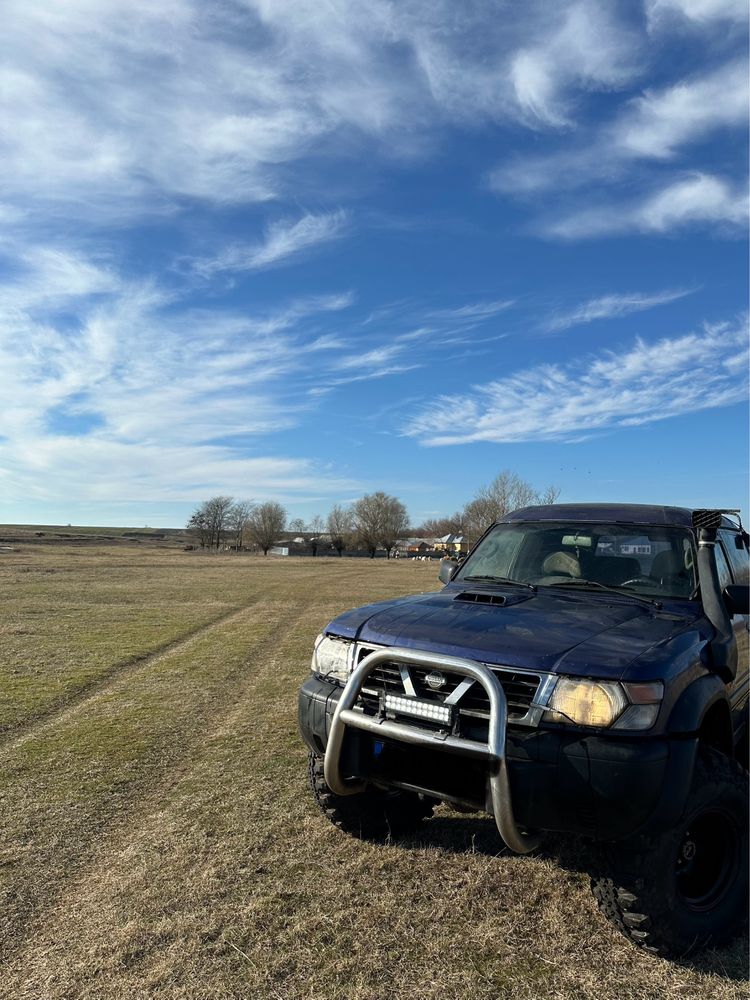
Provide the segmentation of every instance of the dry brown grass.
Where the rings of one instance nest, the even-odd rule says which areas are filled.
[[[441,810],[417,838],[379,847],[346,838],[317,813],[305,786],[305,753],[296,732],[296,693],[308,669],[312,638],[327,620],[344,607],[437,586],[434,567],[419,563],[214,557],[164,550],[38,548],[2,557],[0,583],[6,619],[2,658],[5,736],[1,746],[0,799],[4,826],[0,849],[1,997],[6,998],[256,998],[369,1000],[520,997],[611,998],[745,997],[745,941],[682,965],[659,960],[635,950],[599,917],[576,859],[565,846],[559,858],[499,856],[492,822]],[[5,644],[10,620],[16,642]]]

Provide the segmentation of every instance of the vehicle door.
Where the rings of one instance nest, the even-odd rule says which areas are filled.
[[[737,674],[730,691],[730,699],[735,729],[740,725],[750,691],[750,615],[733,615],[732,623],[737,644],[738,661]],[[717,565],[721,589],[731,583],[748,585],[748,553],[740,533],[723,529],[718,532],[719,541],[716,547]],[[735,540],[739,538],[742,545],[741,550]]]

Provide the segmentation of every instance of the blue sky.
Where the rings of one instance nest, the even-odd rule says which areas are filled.
[[[180,526],[198,502],[217,493],[284,503],[291,517],[309,517],[379,488],[405,501],[414,522],[458,508],[505,467],[541,486],[556,484],[563,500],[611,500],[747,507],[747,6],[744,0],[517,0],[329,0],[166,0],[9,2],[4,7],[0,150],[0,522]]]

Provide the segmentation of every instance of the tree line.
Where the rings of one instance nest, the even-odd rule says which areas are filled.
[[[218,550],[228,544],[239,551],[249,542],[258,547],[266,554],[284,531],[287,515],[285,508],[279,502],[271,501],[259,504],[249,500],[236,500],[230,496],[218,496],[202,502],[188,520],[187,528],[197,539],[201,548]]]
[[[197,539],[202,548],[218,549],[229,545],[239,551],[249,543],[261,549],[265,555],[285,532],[309,534],[308,542],[315,556],[324,538],[341,556],[345,550],[358,546],[366,550],[372,559],[381,547],[389,559],[399,539],[410,533],[435,538],[449,534],[460,535],[470,544],[474,543],[492,523],[511,511],[532,504],[555,503],[560,491],[552,485],[539,490],[513,472],[505,469],[489,484],[480,488],[476,495],[452,515],[427,520],[417,527],[411,527],[406,507],[400,500],[381,491],[365,495],[350,505],[334,504],[326,518],[316,514],[307,524],[299,517],[287,522],[287,512],[280,503],[273,501],[261,503],[224,496],[214,497],[200,504],[188,521],[187,528]]]

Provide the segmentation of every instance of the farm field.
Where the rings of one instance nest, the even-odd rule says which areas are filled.
[[[491,820],[440,809],[415,837],[379,847],[347,838],[318,814],[306,785],[306,752],[296,732],[296,698],[318,630],[341,609],[387,597],[438,588],[436,564],[403,561],[269,558],[195,553],[153,546],[35,545],[0,553],[0,998],[66,998],[275,998],[279,1000],[435,1000],[449,998],[745,998],[747,939],[679,964],[653,958],[634,949],[599,916],[589,892],[582,849],[563,843],[536,857],[503,855]]]

